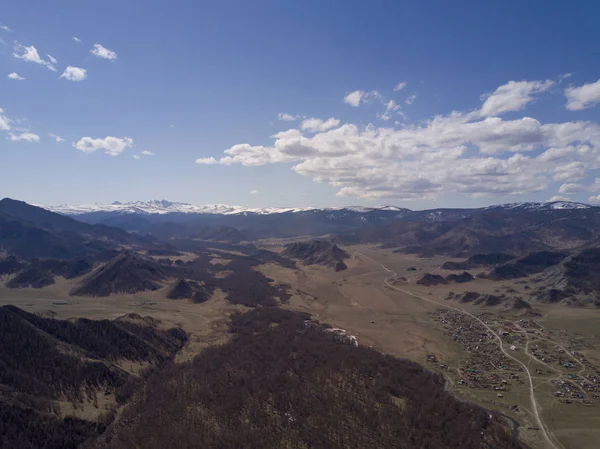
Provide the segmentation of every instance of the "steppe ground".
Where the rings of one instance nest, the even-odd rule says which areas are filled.
[[[276,282],[290,285],[291,298],[286,308],[310,312],[317,320],[345,330],[358,338],[360,344],[371,346],[383,352],[417,361],[430,369],[442,372],[448,379],[448,387],[459,397],[498,411],[520,423],[520,438],[534,448],[545,448],[531,414],[528,384],[513,387],[499,399],[495,391],[468,388],[458,384],[458,368],[469,356],[462,346],[454,342],[436,318],[443,306],[448,305],[477,314],[487,312],[510,323],[521,318],[513,311],[503,312],[500,307],[475,306],[445,299],[449,292],[475,291],[497,295],[507,293],[529,299],[528,285],[521,282],[477,280],[468,283],[426,287],[414,283],[426,272],[450,274],[438,268],[450,258],[438,257],[427,259],[362,245],[345,248],[352,256],[347,262],[348,270],[338,272],[319,266],[301,266],[293,270],[270,263],[257,268]],[[82,317],[97,319],[113,319],[131,312],[160,319],[164,327],[180,326],[191,334],[190,342],[178,357],[178,361],[189,360],[204,347],[226,341],[228,316],[243,307],[228,304],[222,291],[217,291],[210,300],[202,304],[166,299],[165,289],[131,295],[116,295],[106,298],[69,297],[68,292],[78,279],[69,281],[61,280],[54,286],[41,290],[26,289],[16,290],[0,287],[0,305],[14,304],[28,311],[50,315],[63,319]],[[563,448],[597,448],[600,435],[600,404],[561,403],[553,394],[556,388],[550,383],[551,377],[534,377],[535,394],[546,426]],[[553,342],[567,347],[574,339],[580,343],[580,352],[596,366],[600,366],[600,310],[571,308],[560,305],[542,305],[531,302],[540,316],[527,316],[542,326]],[[390,288],[383,283],[391,274],[383,269],[381,263],[405,280],[394,281],[420,298]],[[533,371],[546,368],[521,350],[514,354]],[[280,241],[263,242],[264,248],[276,251],[282,249]],[[222,253],[214,260],[226,270],[227,259]],[[437,363],[428,362],[427,355],[435,355]],[[545,337],[537,335],[536,343],[543,342]],[[439,364],[447,364],[449,369],[440,369]],[[439,305],[422,299],[437,301]]]

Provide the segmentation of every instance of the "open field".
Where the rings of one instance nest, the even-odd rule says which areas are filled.
[[[72,282],[62,280],[56,285],[43,290],[25,289],[15,290],[0,286],[0,305],[13,304],[27,311],[51,316],[58,319],[68,319],[78,317],[94,319],[113,319],[129,313],[135,313],[161,320],[161,327],[168,328],[179,326],[190,334],[189,342],[177,356],[176,361],[185,361],[192,358],[205,347],[225,341],[228,337],[226,332],[229,314],[244,308],[227,303],[223,291],[216,291],[208,301],[198,304],[184,300],[172,300],[166,298],[166,288],[151,292],[146,292],[130,295],[113,295],[101,298],[87,297],[73,297],[68,295],[68,291],[72,286]]]
[[[477,279],[468,283],[430,286],[417,285],[416,281],[427,272],[445,276],[452,272],[439,269],[450,258],[438,257],[427,259],[362,245],[345,248],[352,256],[346,263],[349,269],[339,272],[316,265],[287,268],[273,262],[253,267],[280,284],[289,284],[292,296],[284,308],[309,312],[317,320],[345,330],[358,338],[359,343],[393,355],[413,360],[443,374],[448,380],[447,388],[461,398],[498,411],[519,423],[519,437],[533,448],[595,448],[600,431],[600,409],[596,403],[597,373],[594,368],[600,365],[600,311],[593,309],[579,309],[533,303],[535,312],[503,310],[503,306],[481,306],[445,299],[450,292],[457,294],[472,291],[494,295],[504,294],[528,298],[528,281],[493,281]],[[60,280],[55,285],[41,290],[0,288],[0,305],[13,304],[31,312],[51,314],[57,318],[84,317],[98,319],[112,319],[131,312],[160,319],[165,327],[180,326],[190,334],[190,340],[176,361],[189,360],[205,347],[226,341],[229,314],[244,307],[229,304],[219,289],[203,304],[166,299],[166,289],[129,295],[114,295],[104,298],[71,297],[67,294],[77,280]],[[523,365],[529,370],[539,415],[553,442],[547,444],[531,406],[531,389]],[[227,251],[220,250],[210,263],[228,268]],[[272,250],[278,250],[280,242],[273,242]],[[502,353],[499,340],[509,357]]]

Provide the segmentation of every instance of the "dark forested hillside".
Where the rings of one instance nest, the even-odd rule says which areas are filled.
[[[56,400],[68,401],[76,404],[92,400],[96,401],[97,395],[112,394],[119,400],[126,400],[131,391],[131,386],[135,379],[118,365],[119,360],[126,360],[151,363],[154,367],[162,366],[173,357],[186,341],[186,334],[179,329],[161,330],[151,322],[138,316],[129,316],[113,321],[97,321],[82,319],[74,321],[65,321],[39,317],[12,306],[2,306],[0,313],[0,448],[75,448],[80,443],[104,430],[104,424],[60,416]]]
[[[165,248],[169,246],[152,238],[131,234],[120,228],[97,224],[91,225],[23,202],[5,198],[0,201],[0,253],[7,253],[26,258],[38,257],[43,258],[69,259],[90,256],[102,258],[105,253],[124,245],[128,245],[145,249]]]
[[[233,339],[225,345],[206,349],[190,363],[171,367],[150,378],[144,397],[127,409],[106,443],[111,449],[156,448],[174,447],[181,448],[418,448],[424,449],[461,448],[520,448],[520,443],[511,439],[499,420],[484,410],[459,401],[444,391],[444,379],[414,363],[381,354],[373,350],[356,346],[322,326],[311,322],[308,315],[268,307],[233,316],[231,327]]]

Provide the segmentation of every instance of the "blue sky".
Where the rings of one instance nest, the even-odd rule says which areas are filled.
[[[42,204],[110,202],[158,198],[195,203],[223,203],[253,206],[321,206],[394,204],[413,208],[467,206],[530,200],[543,201],[556,197],[589,202],[600,199],[600,68],[600,6],[597,2],[509,1],[493,6],[491,2],[307,1],[115,1],[89,2],[65,0],[59,2],[4,0],[0,16],[0,161],[0,195]]]

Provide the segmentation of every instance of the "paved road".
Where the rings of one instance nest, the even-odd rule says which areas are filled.
[[[501,338],[486,323],[476,316],[462,309],[438,302],[432,299],[421,296],[409,291],[393,285],[388,281],[398,277],[397,273],[389,269],[382,263],[364,254],[358,252],[356,253],[372,261],[380,264],[385,271],[392,274],[384,279],[384,284],[393,289],[402,292],[418,299],[433,303],[441,307],[453,310],[466,315],[474,319],[484,326],[495,338],[501,351],[509,358],[522,366],[529,380],[530,390],[530,398],[531,406],[536,421],[546,443],[546,446],[550,449],[565,449],[562,445],[551,436],[542,419],[539,412],[539,406],[535,397],[532,377],[528,368],[524,363],[508,353],[505,349]]]

